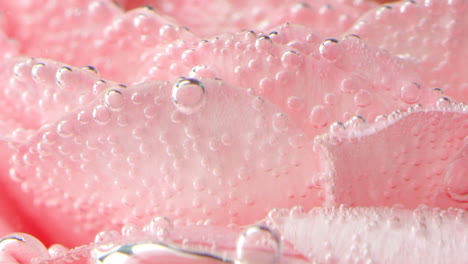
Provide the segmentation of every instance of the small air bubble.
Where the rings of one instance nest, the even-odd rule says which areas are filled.
[[[278,235],[268,227],[260,225],[247,228],[240,236],[237,241],[236,250],[237,260],[244,264],[265,263],[275,263],[281,255],[281,241]],[[268,255],[264,253],[268,251]]]
[[[61,136],[62,137],[66,138],[71,136],[73,132],[73,126],[71,122],[69,121],[61,121],[57,126],[57,134]]]
[[[173,224],[171,219],[165,216],[160,216],[155,218],[145,227],[145,231],[149,232],[154,235],[155,235],[158,240],[163,241],[167,240],[173,227]]]
[[[105,251],[109,250],[115,246],[114,241],[120,237],[120,236],[119,232],[113,230],[111,231],[102,231],[97,234],[94,241],[96,245],[99,250]]]
[[[72,68],[71,68],[67,66],[64,66],[57,70],[56,75],[56,82],[61,86],[65,85],[65,80],[70,73],[72,73]]]
[[[410,104],[414,103],[418,101],[421,95],[421,88],[419,84],[417,83],[410,83],[401,87],[400,94],[400,98],[405,102]]]
[[[288,68],[295,68],[299,67],[302,63],[302,59],[300,55],[295,51],[287,51],[281,56],[281,60],[283,67]]]
[[[273,44],[272,39],[268,36],[264,36],[261,36],[256,40],[255,45],[257,52],[262,53],[267,53],[273,48]]]
[[[356,106],[361,107],[361,108],[366,107],[372,104],[372,98],[371,93],[367,90],[361,89],[355,94],[354,98],[354,102]]]
[[[436,104],[438,108],[446,108],[450,107],[451,103],[451,100],[447,97],[443,97],[439,99]]]
[[[122,92],[116,89],[111,89],[105,94],[104,99],[105,105],[112,111],[120,111],[124,108],[125,102],[124,96],[123,96]]]
[[[340,42],[336,39],[327,39],[320,45],[319,50],[320,55],[325,59],[331,61],[333,61],[337,60],[341,53]]]
[[[315,129],[316,128],[322,128],[326,126],[327,126],[330,117],[328,111],[325,106],[319,105],[318,105],[314,107],[310,113],[309,117],[309,121]]]
[[[15,257],[15,263],[30,263],[32,259],[36,258],[39,259],[50,258],[49,254],[46,248],[39,240],[32,236],[27,234],[19,233],[12,233],[7,236],[0,239],[0,252]]]
[[[37,63],[32,67],[32,71],[31,71],[33,79],[37,81],[42,81],[44,80],[41,75],[42,69],[44,69],[46,67],[45,63]]]
[[[274,130],[278,133],[282,133],[286,132],[289,128],[290,121],[287,115],[283,113],[277,113],[273,116],[272,125]]]
[[[111,115],[109,111],[106,107],[102,105],[97,105],[93,110],[93,111],[92,115],[97,124],[104,125],[109,123],[111,119]]]
[[[205,88],[199,80],[191,78],[182,78],[172,87],[172,100],[175,105],[180,112],[187,114],[192,114],[202,106],[204,101]]]
[[[341,122],[335,122],[330,125],[330,129],[329,130],[331,134],[340,133],[344,131],[345,131],[345,125]]]

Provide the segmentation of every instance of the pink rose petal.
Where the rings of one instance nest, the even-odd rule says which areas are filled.
[[[466,165],[456,165],[465,158],[453,159],[457,152],[461,149],[468,134],[468,117],[465,106],[453,105],[446,109],[420,110],[409,113],[396,113],[373,125],[357,127],[348,127],[336,133],[324,136],[321,140],[323,159],[329,161],[329,166],[324,177],[330,177],[331,182],[328,187],[331,194],[331,203],[365,206],[391,206],[398,203],[408,208],[415,208],[420,204],[443,208],[454,207],[468,209],[468,199],[454,199],[445,191],[447,183],[451,187],[453,192],[463,195],[467,191],[466,185],[453,186],[460,178],[466,170]],[[444,177],[449,177],[448,182],[444,183]],[[451,163],[452,170],[446,170]]]

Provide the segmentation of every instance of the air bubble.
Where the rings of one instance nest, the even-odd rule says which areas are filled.
[[[94,85],[93,86],[93,93],[95,94],[99,94],[106,89],[107,89],[108,85],[106,81],[101,79],[101,80],[96,81]]]
[[[62,66],[56,73],[56,82],[61,86],[65,85],[65,79],[67,78],[66,76],[72,72],[72,68],[71,68],[67,66]]]
[[[281,56],[281,60],[283,67],[288,68],[295,68],[299,67],[302,63],[302,59],[299,54],[295,51],[287,51]]]
[[[345,123],[345,127],[351,127],[356,128],[361,126],[365,124],[366,123],[366,119],[364,117],[357,115],[359,116],[353,116],[350,120]]]
[[[325,59],[330,61],[334,61],[340,56],[341,50],[339,42],[337,39],[327,39],[320,45],[319,50],[320,55]]]
[[[199,80],[191,78],[182,78],[172,87],[172,100],[175,105],[180,112],[187,114],[192,114],[200,108],[203,104],[204,100],[205,88]]]
[[[48,248],[48,252],[52,258],[63,256],[70,250],[66,247],[62,245],[58,244],[55,244]]]
[[[102,105],[98,105],[93,109],[93,113],[92,114],[93,118],[96,122],[97,123],[101,125],[104,125],[109,123],[111,119],[111,116],[110,111],[106,107]]]
[[[156,22],[152,17],[148,17],[147,15],[143,14],[139,14],[134,17],[133,21],[133,25],[137,30],[140,34],[148,34],[158,26]]]
[[[215,78],[216,76],[216,75],[208,66],[204,65],[196,65],[198,66],[193,67],[190,73],[189,72],[189,77],[192,78],[200,77],[205,78]]]
[[[27,234],[19,233],[13,233],[5,237],[0,240],[0,252],[8,255],[12,257],[19,263],[30,263],[33,258],[38,258],[42,259],[50,257],[48,252],[46,248],[39,240],[34,237]]]
[[[372,97],[370,92],[366,90],[362,89],[356,93],[354,97],[354,101],[355,105],[362,108],[365,107],[369,106],[372,102]]]
[[[411,104],[417,102],[419,99],[421,95],[421,88],[419,84],[417,83],[410,83],[412,84],[403,85],[405,86],[401,87],[400,96],[401,100],[402,100],[407,103]]]
[[[267,53],[272,49],[273,45],[272,39],[268,36],[267,36],[263,35],[265,36],[260,36],[256,41],[255,46],[256,50],[260,53]]]
[[[314,107],[310,113],[309,117],[309,121],[315,129],[316,128],[321,128],[326,127],[329,121],[329,114],[325,107],[321,105],[318,105]]]
[[[109,250],[115,246],[114,241],[121,237],[120,236],[119,232],[113,230],[111,231],[102,231],[97,234],[94,241],[98,249],[98,250],[105,251]]]
[[[46,67],[45,63],[38,63],[33,66],[31,71],[33,79],[37,81],[43,81],[45,80],[44,76],[42,76],[43,69]]]
[[[329,132],[332,134],[340,133],[344,131],[345,131],[345,125],[341,122],[335,122],[330,125]]]
[[[244,264],[265,263],[275,263],[281,255],[281,242],[279,236],[272,230],[268,227],[261,225],[253,226],[246,229],[237,240],[236,251],[237,261]]]
[[[169,25],[162,26],[160,29],[159,33],[162,39],[169,41],[171,41],[177,39],[178,35],[178,34],[175,27],[171,25],[167,24]]]
[[[171,219],[165,216],[159,216],[155,218],[145,227],[145,231],[149,232],[154,235],[155,235],[158,240],[163,241],[167,240],[173,227],[173,224]]]
[[[121,234],[124,236],[130,237],[134,237],[140,235],[141,231],[140,227],[136,225],[131,223],[126,223],[121,229]]]
[[[351,78],[346,78],[344,79],[343,79],[340,85],[340,88],[342,92],[347,93],[354,93],[358,88],[358,86],[355,80]]]
[[[111,89],[105,94],[104,99],[105,105],[112,111],[120,111],[124,108],[125,102],[124,96],[123,96],[122,92],[116,89]]]
[[[278,133],[282,133],[286,132],[289,128],[289,120],[287,115],[283,113],[277,113],[273,116],[272,125],[274,130]]]
[[[58,134],[62,137],[66,138],[71,136],[73,132],[73,124],[69,121],[68,121],[64,120],[66,121],[61,121],[57,126],[57,134]]]
[[[447,97],[443,97],[439,99],[436,104],[438,108],[446,108],[450,107],[451,103],[451,100]]]

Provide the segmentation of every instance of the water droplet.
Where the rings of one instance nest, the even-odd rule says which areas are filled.
[[[418,101],[421,95],[421,88],[419,84],[417,83],[412,83],[405,85],[402,88],[401,86],[400,97],[404,102],[411,104],[414,103]]]
[[[65,81],[68,75],[72,73],[72,68],[67,66],[64,66],[57,70],[56,75],[56,82],[61,86],[65,85],[66,82]]]
[[[216,76],[216,75],[208,66],[204,65],[198,65],[194,67],[193,67],[189,74],[189,77],[192,78],[215,78]]]
[[[109,123],[111,119],[111,115],[109,109],[102,105],[97,105],[93,110],[92,116],[97,123],[101,125],[105,125]]]
[[[178,35],[176,28],[174,26],[167,24],[169,25],[162,26],[160,29],[159,33],[162,39],[166,40],[167,41],[172,41],[177,39]]]
[[[293,217],[302,217],[306,215],[305,210],[302,206],[295,206],[289,211],[289,215]]]
[[[270,78],[264,78],[259,82],[258,89],[258,94],[263,96],[266,95],[271,94],[269,93],[273,90],[274,84],[273,80],[270,79]]]
[[[27,62],[19,62],[14,65],[13,70],[14,75],[19,78],[23,78],[27,76],[28,76],[29,70],[29,66]]]
[[[144,114],[146,118],[151,119],[155,118],[157,114],[157,108],[154,106],[146,106],[144,110]]]
[[[66,138],[71,136],[73,132],[73,126],[72,122],[65,120],[63,121],[61,121],[57,126],[57,133],[62,137]]]
[[[48,79],[46,78],[48,77],[44,76],[44,70],[46,67],[45,63],[37,63],[32,67],[32,71],[31,71],[33,79],[37,81],[44,81]]]
[[[145,231],[149,232],[157,237],[158,240],[163,241],[167,240],[168,239],[170,235],[170,231],[172,230],[173,226],[172,220],[168,217],[164,216],[159,216],[155,218],[145,227]]]
[[[344,93],[354,93],[358,88],[358,86],[355,80],[351,78],[346,78],[342,80],[340,88]]]
[[[121,229],[121,233],[123,236],[132,237],[138,236],[141,232],[141,231],[140,227],[136,225],[131,223],[126,223]]]
[[[345,125],[341,122],[335,122],[330,125],[330,129],[329,130],[331,134],[340,133],[344,131],[345,131]]]
[[[385,115],[380,115],[375,118],[375,123],[379,123],[383,124],[387,122],[388,121],[388,117]]]
[[[148,34],[157,27],[157,24],[153,17],[150,17],[144,14],[137,14],[133,19],[133,24],[140,34]]]
[[[98,70],[93,66],[89,65],[82,68],[82,69],[89,72],[97,75],[98,74]]]
[[[372,102],[372,97],[370,92],[366,90],[362,89],[355,94],[354,98],[354,102],[356,106],[360,107],[364,107],[369,106]]]
[[[101,80],[96,81],[94,85],[93,86],[93,93],[95,94],[99,94],[103,91],[107,89],[108,85],[106,81],[101,79]]]
[[[272,230],[268,227],[260,225],[247,228],[240,236],[237,241],[236,250],[237,260],[241,263],[249,264],[260,263],[274,263],[281,255],[281,242],[279,236]]]
[[[273,45],[273,43],[270,37],[263,35],[265,36],[260,36],[256,41],[255,46],[256,50],[260,53],[267,53],[272,49]]]
[[[353,116],[350,120],[345,123],[345,127],[352,127],[354,128],[359,127],[365,124],[366,123],[366,119],[364,117],[357,115],[359,116]]]
[[[283,67],[288,68],[295,68],[299,67],[302,63],[302,59],[300,55],[295,51],[287,51],[281,56],[281,60]]]
[[[274,130],[278,133],[282,133],[286,132],[289,128],[289,119],[287,115],[283,113],[277,113],[273,116],[272,121],[272,125]]]
[[[178,110],[183,113],[188,114],[192,114],[201,107],[204,101],[205,88],[199,80],[191,78],[182,78],[173,86],[172,93],[172,99]]]
[[[341,50],[339,42],[337,39],[327,39],[320,45],[319,50],[320,55],[325,59],[330,61],[334,61],[340,56],[341,52]]]
[[[106,251],[109,250],[115,246],[114,241],[118,241],[116,240],[121,237],[120,236],[119,232],[112,230],[110,231],[102,231],[97,234],[94,241],[98,249],[102,251]]]
[[[378,20],[388,20],[391,16],[392,12],[391,12],[393,8],[392,7],[391,5],[384,5],[377,10],[375,14],[375,18]]]
[[[143,103],[144,99],[144,95],[138,92],[134,92],[132,95],[131,99],[134,104],[138,105]]]
[[[321,105],[316,105],[312,110],[309,116],[309,121],[312,125],[313,127],[317,128],[321,128],[326,127],[329,121],[329,114],[325,107]]]
[[[50,247],[49,247],[48,251],[51,257],[53,258],[62,256],[66,254],[69,250],[69,249],[62,245],[58,244],[55,244]]]
[[[105,94],[104,99],[105,104],[110,110],[115,111],[121,111],[124,107],[125,103],[125,99],[121,91],[120,91],[116,89],[111,89]]]
[[[19,263],[31,263],[32,258],[38,258],[42,259],[45,258],[50,257],[48,252],[46,248],[39,240],[34,237],[27,234],[19,233],[12,233],[5,237],[0,239],[0,252],[4,253],[12,257]]]
[[[436,104],[438,108],[446,108],[450,107],[451,103],[451,100],[447,97],[443,97],[439,99],[438,100]]]

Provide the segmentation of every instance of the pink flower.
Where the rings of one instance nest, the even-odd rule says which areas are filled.
[[[468,39],[464,0],[404,1],[381,6],[372,1],[254,1],[149,1],[71,0],[51,1],[9,0],[0,3],[2,18],[0,37],[0,81],[2,85],[0,122],[2,163],[0,207],[0,261],[7,263],[61,263],[65,262],[140,263],[376,263],[466,263],[468,191],[467,166],[468,107],[467,74],[463,71]]]

